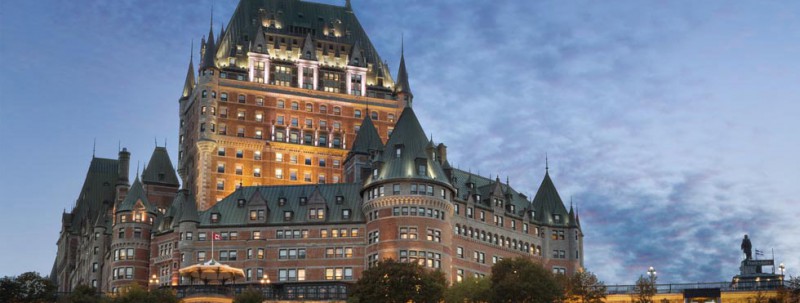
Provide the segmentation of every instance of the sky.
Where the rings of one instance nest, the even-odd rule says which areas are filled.
[[[379,52],[396,72],[403,35],[415,110],[426,132],[447,145],[452,165],[488,176],[508,177],[513,187],[533,197],[545,173],[545,154],[549,160],[550,174],[563,200],[577,207],[584,233],[585,266],[607,284],[631,284],[652,265],[663,283],[729,281],[738,271],[742,236],[749,233],[754,247],[786,264],[788,275],[800,275],[800,138],[800,1],[424,1],[353,1],[353,9]],[[132,166],[147,161],[157,141],[168,148],[174,163],[177,158],[178,104],[191,49],[208,32],[210,9],[214,6],[214,34],[229,19],[238,1],[69,1],[45,0],[37,1],[0,1],[0,56],[4,58],[0,83],[0,160],[5,158],[0,175],[0,224],[4,240],[0,252],[0,277],[32,271],[48,274],[55,258],[61,213],[74,205],[92,156],[115,158],[120,144],[132,151]],[[345,0],[323,1],[343,6]]]

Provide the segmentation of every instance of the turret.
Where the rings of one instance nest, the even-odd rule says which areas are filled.
[[[402,101],[406,107],[411,107],[413,102],[413,94],[411,91],[408,78],[408,75],[405,63],[403,51],[401,49],[401,58],[398,73],[398,79],[395,85],[395,94],[398,100]]]
[[[359,183],[365,179],[369,174],[371,170],[369,158],[383,150],[382,141],[368,113],[363,120],[351,149],[344,162],[345,174],[345,182],[352,183]]]
[[[212,20],[210,28],[208,37],[206,41],[201,64],[201,70],[213,69],[217,69],[216,62],[216,56],[217,50],[215,44],[215,40],[213,30],[213,15]]]
[[[191,95],[193,91],[194,87],[196,83],[195,80],[193,64],[193,54],[190,53],[190,62],[189,62],[185,81],[183,89],[180,100],[184,100],[188,99]]]
[[[111,255],[111,273],[112,277],[110,287],[111,291],[132,283],[137,283],[143,286],[147,285],[149,274],[150,248],[150,237],[157,210],[149,201],[142,185],[137,175],[125,199],[117,205],[114,215],[114,222],[112,226]]]

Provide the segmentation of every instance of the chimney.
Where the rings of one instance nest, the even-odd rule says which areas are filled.
[[[440,143],[437,147],[440,163],[441,164],[443,165],[446,161],[447,163],[447,153],[446,151],[447,147],[442,143]]]
[[[119,153],[118,178],[117,185],[129,185],[129,174],[130,154],[127,150],[127,148],[123,148]]]

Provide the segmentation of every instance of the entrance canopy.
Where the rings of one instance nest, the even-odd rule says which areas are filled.
[[[181,277],[185,277],[191,280],[198,280],[203,281],[206,285],[210,281],[218,281],[222,284],[225,284],[225,281],[234,281],[238,277],[244,278],[244,273],[242,269],[236,268],[222,264],[212,259],[204,263],[193,265],[180,269],[179,273]]]

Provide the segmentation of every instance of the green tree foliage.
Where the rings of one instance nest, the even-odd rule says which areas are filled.
[[[0,302],[17,303],[25,303],[50,302],[54,301],[56,288],[49,279],[41,277],[37,272],[27,272],[15,277],[5,277],[0,280]]]
[[[568,303],[602,303],[605,301],[607,288],[603,282],[599,280],[595,274],[587,271],[580,271],[570,276],[559,275],[559,280],[563,283],[565,294],[565,301]]]
[[[444,297],[445,303],[472,303],[489,302],[490,300],[491,286],[491,280],[486,277],[479,278],[469,277],[460,282],[454,283],[445,292]]]
[[[172,291],[168,289],[156,289],[149,291],[138,284],[133,283],[122,289],[118,295],[113,298],[112,303],[139,303],[143,302],[162,303],[179,303],[178,299]]]
[[[256,289],[248,288],[234,298],[233,303],[261,303],[266,299],[262,292]]]
[[[101,296],[98,292],[96,288],[85,285],[79,285],[73,289],[73,291],[61,302],[72,303],[102,303],[107,302],[106,298]]]
[[[350,302],[369,303],[374,302],[397,303],[413,302],[418,303],[432,303],[441,301],[447,284],[444,274],[440,271],[431,271],[413,263],[400,263],[390,259],[380,262],[375,266],[363,272],[363,276],[355,285],[351,294]]]
[[[639,279],[637,280],[632,293],[631,298],[633,303],[653,303],[653,298],[657,291],[656,286],[656,276],[652,276],[646,277],[640,275]]]
[[[548,303],[560,301],[563,297],[563,290],[553,274],[540,265],[526,258],[514,258],[512,259],[505,259],[495,264],[492,269],[491,284],[491,292],[492,302],[503,303],[509,302],[520,303]]]

